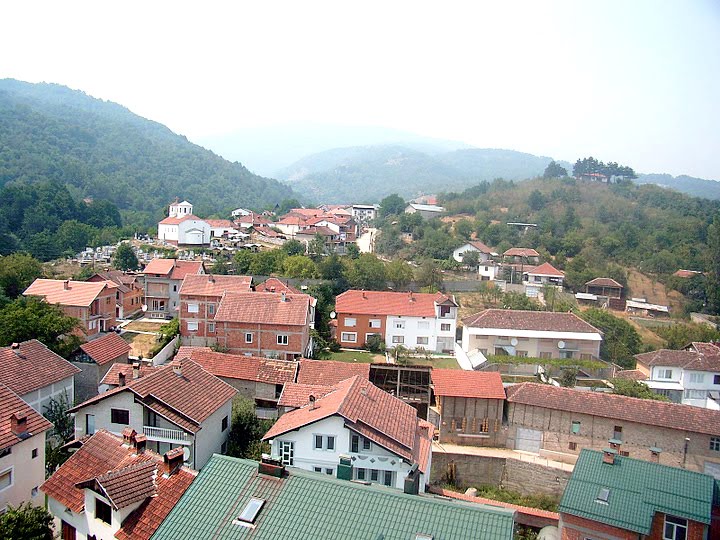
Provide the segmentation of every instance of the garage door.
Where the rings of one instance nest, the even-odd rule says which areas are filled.
[[[709,462],[705,461],[704,471],[705,473],[714,477],[715,479],[720,480],[720,463]]]
[[[542,437],[542,431],[520,428],[518,428],[516,438],[515,449],[525,451],[536,453],[539,453],[541,447]]]

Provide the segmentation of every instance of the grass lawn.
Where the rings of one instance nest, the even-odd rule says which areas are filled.
[[[161,326],[169,321],[150,322],[144,321],[132,321],[125,326],[124,329],[130,331],[140,331],[159,332]]]
[[[145,334],[140,334],[132,332],[124,332],[121,336],[131,347],[130,356],[137,356],[141,355],[145,358],[147,358],[150,352],[158,343],[157,336]]]
[[[381,354],[373,354],[366,351],[359,350],[357,351],[343,351],[332,353],[328,360],[347,362],[369,363],[378,362],[385,362],[385,357]]]

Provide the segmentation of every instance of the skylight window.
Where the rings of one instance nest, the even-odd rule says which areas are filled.
[[[415,536],[415,540],[434,540],[434,536],[429,534],[419,533],[418,532]]]
[[[264,504],[265,500],[257,498],[251,498],[245,507],[242,512],[238,517],[238,521],[253,524],[257,516]]]
[[[599,493],[596,499],[596,502],[603,504],[608,504],[609,494],[610,496],[610,490],[607,488],[602,488]]]

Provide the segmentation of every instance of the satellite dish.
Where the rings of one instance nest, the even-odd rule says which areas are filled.
[[[183,448],[183,455],[184,461],[188,461],[190,457],[190,451],[188,447],[186,446],[184,447]]]
[[[513,347],[518,345],[518,339],[516,338],[512,338],[510,342]]]
[[[559,341],[557,345],[559,349],[564,349],[566,345],[564,341]]]
[[[330,318],[333,319],[335,319],[337,314],[335,313],[337,312],[333,311],[330,314]]]
[[[146,312],[148,308],[149,307],[145,304],[143,304],[141,309],[142,309],[143,312]]]

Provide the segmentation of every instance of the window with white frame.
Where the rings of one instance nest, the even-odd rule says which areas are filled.
[[[277,336],[277,344],[280,345],[288,345],[288,335],[280,334],[278,335]]]
[[[245,333],[245,343],[253,343],[253,334],[251,333]]]
[[[369,327],[372,328],[381,328],[381,320],[379,319],[370,319],[369,322]]]
[[[279,457],[282,464],[288,466],[294,465],[294,441],[278,441],[278,447]]]
[[[316,434],[313,436],[314,442],[314,449],[317,450],[334,451],[335,447],[336,437],[331,435],[326,435]]]
[[[705,375],[703,373],[691,372],[689,378],[689,382],[694,383],[703,383]]]
[[[0,491],[10,487],[13,485],[13,469],[11,468],[0,473]]]
[[[405,321],[403,320],[395,320],[393,324],[395,329],[404,329],[405,327]]]
[[[665,523],[663,533],[664,540],[686,540],[687,536],[687,528],[688,526],[687,519],[674,517],[675,516],[665,515]]]
[[[215,304],[211,304],[213,303],[207,305],[207,311],[208,315],[214,315],[215,311]]]
[[[189,303],[188,306],[188,312],[191,313],[198,313],[199,311],[199,305],[196,303]]]
[[[213,322],[209,322],[207,328],[209,333],[214,333],[215,331],[215,323]]]
[[[660,369],[659,371],[658,378],[669,379],[673,378],[673,370],[671,369]]]
[[[404,344],[404,336],[392,336],[392,343],[397,344]]]
[[[441,323],[441,331],[446,332],[451,331],[451,324],[447,323]]]
[[[352,434],[350,440],[350,452],[357,453],[361,451],[368,451],[372,449],[372,444],[370,440],[357,434]]]
[[[357,333],[355,332],[342,332],[341,335],[341,341],[343,342],[356,343],[357,341]]]
[[[710,445],[709,447],[711,451],[720,452],[720,437],[711,437],[710,440]]]
[[[187,330],[190,331],[197,331],[198,329],[198,321],[187,321]]]
[[[430,326],[429,321],[423,320],[419,321],[418,322],[418,329],[421,330],[429,330]]]
[[[346,317],[345,316],[344,322],[344,326],[349,327],[355,327],[356,325],[356,318]]]
[[[419,345],[427,345],[429,342],[429,337],[422,336],[418,336],[416,340],[416,344]]]

